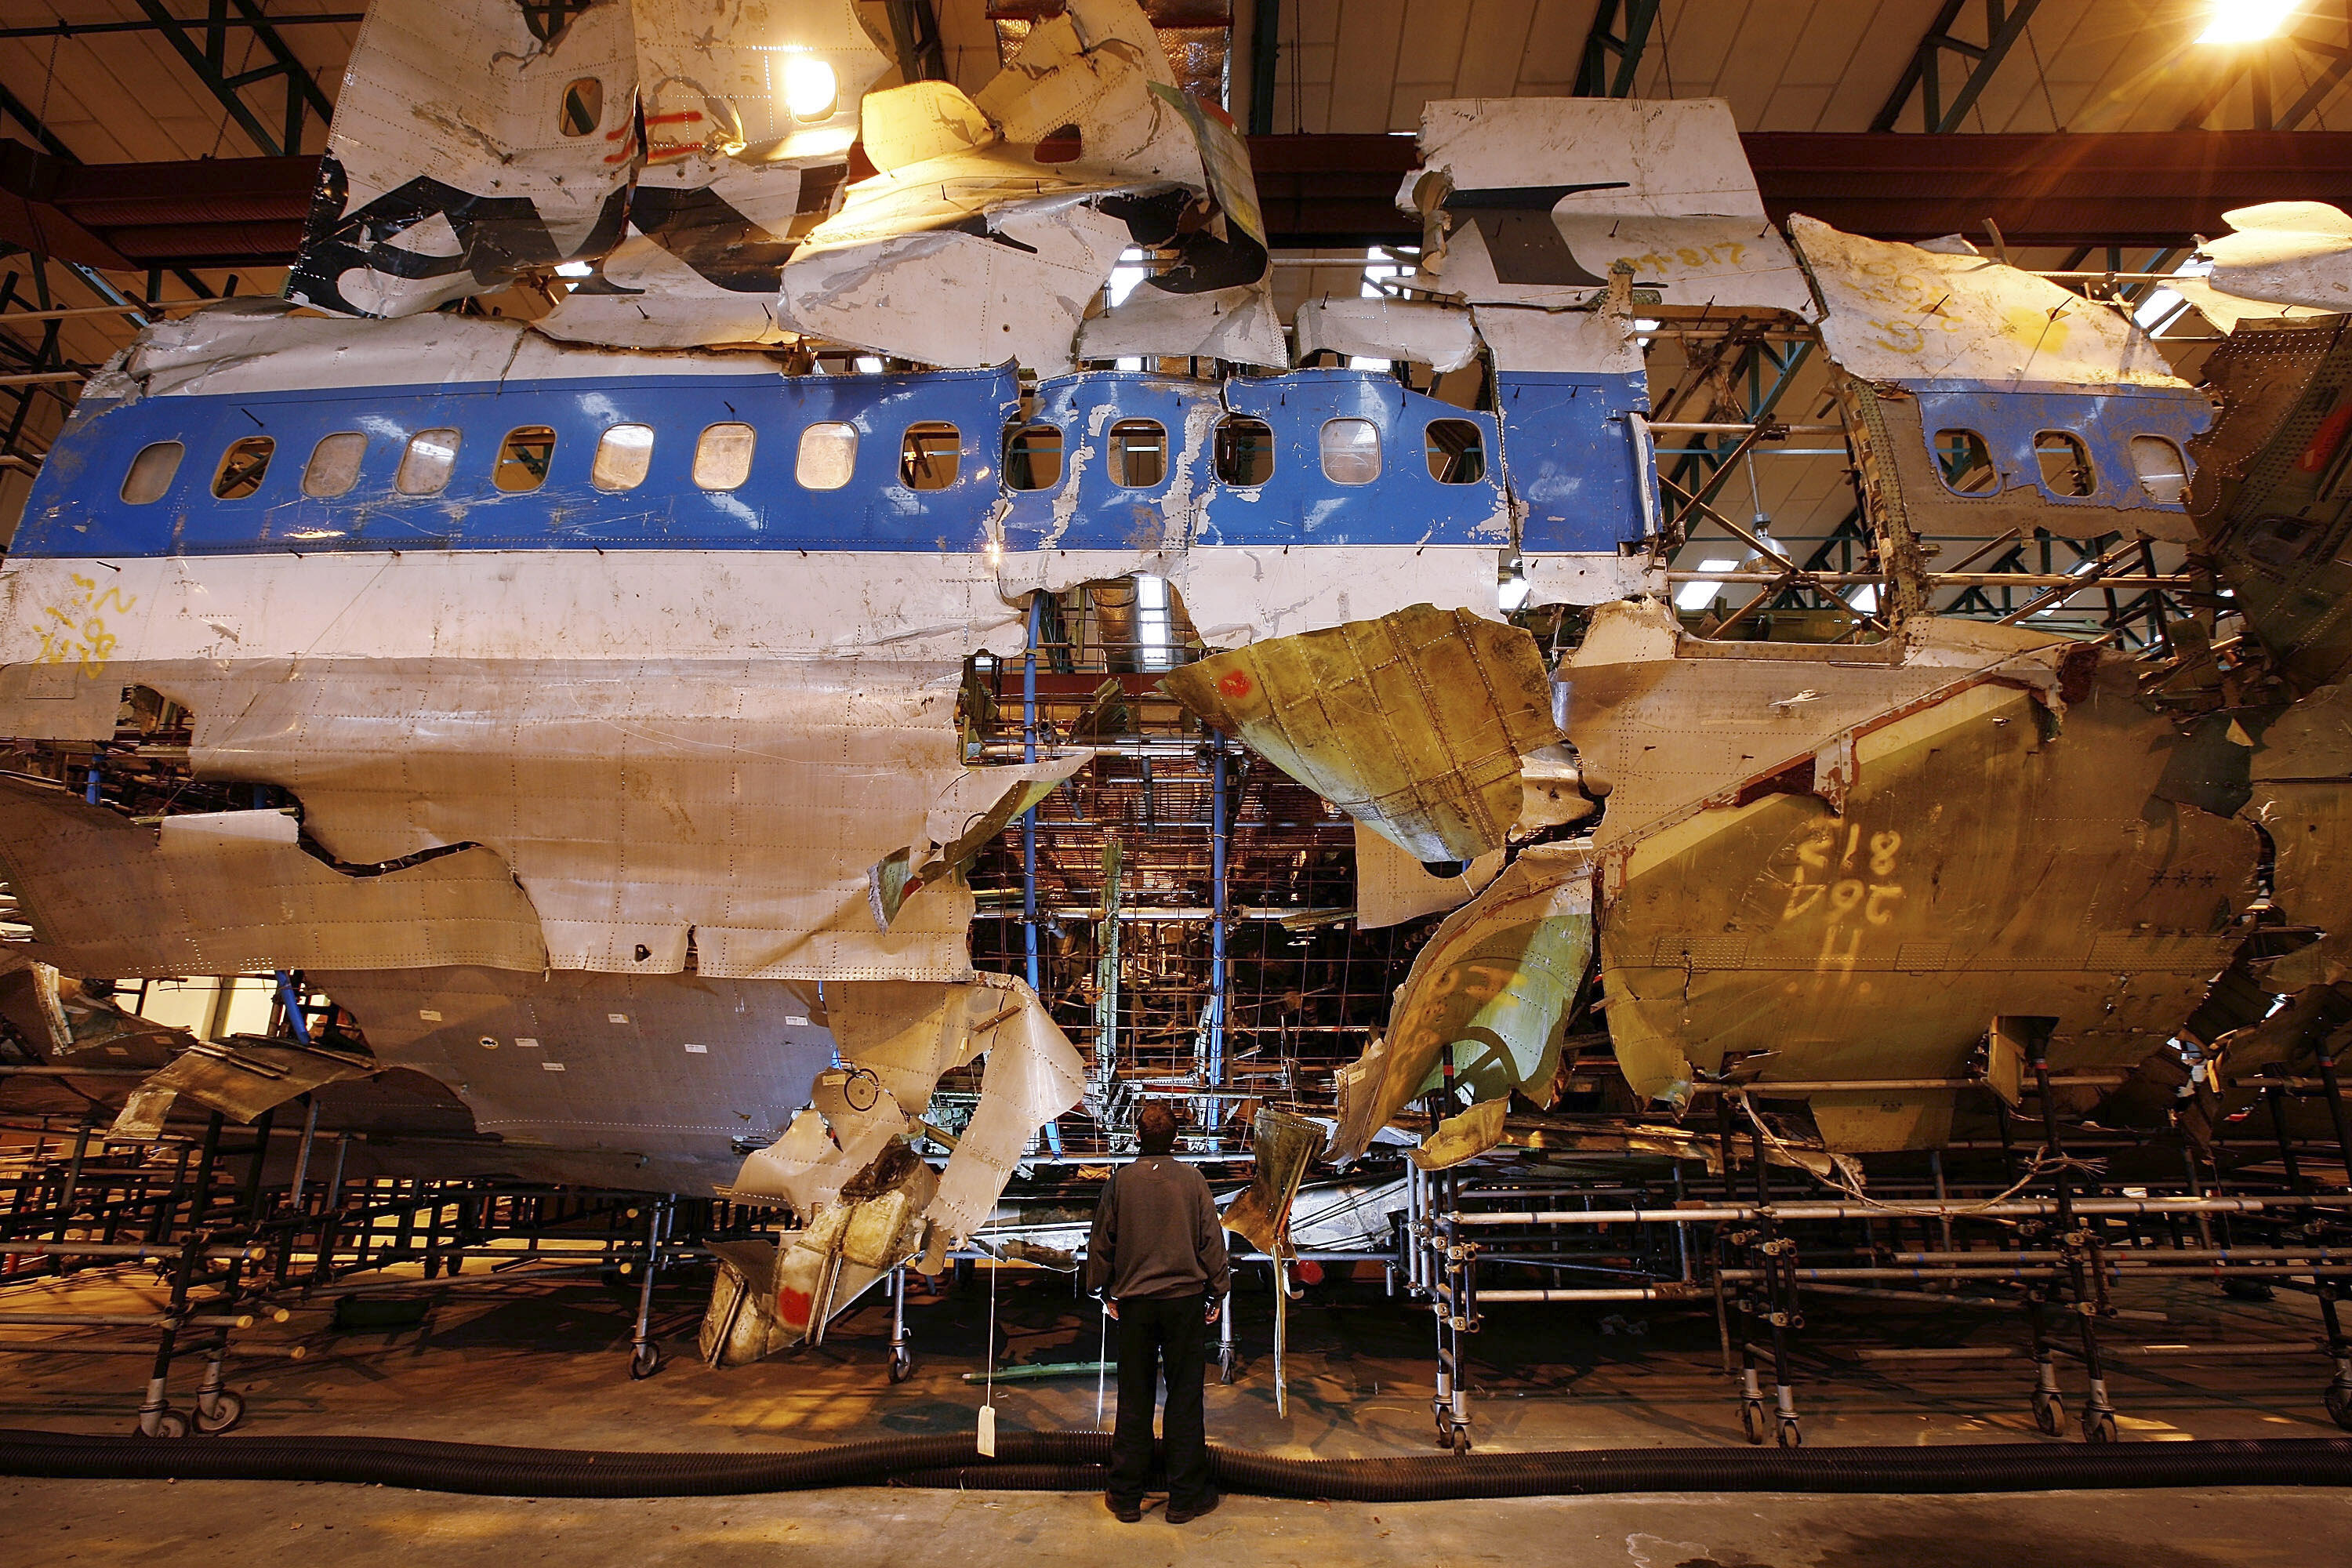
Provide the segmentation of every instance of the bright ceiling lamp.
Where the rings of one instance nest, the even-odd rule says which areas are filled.
[[[2196,41],[2201,44],[2225,44],[2258,41],[2273,36],[2303,5],[2305,0],[2220,0],[2213,8],[2210,21]]]
[[[839,85],[834,69],[826,61],[805,55],[792,55],[785,60],[783,73],[785,105],[795,119],[806,123],[830,119],[836,110]]]

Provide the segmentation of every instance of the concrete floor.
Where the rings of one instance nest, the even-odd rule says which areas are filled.
[[[2260,1489],[1939,1498],[1674,1496],[1397,1505],[1324,1504],[1236,1498],[1192,1526],[1118,1525],[1091,1496],[873,1489],[709,1500],[571,1501],[471,1498],[321,1485],[0,1481],[10,1563],[146,1563],[181,1549],[238,1562],[331,1554],[338,1568],[537,1561],[725,1563],[801,1546],[836,1568],[935,1554],[944,1540],[968,1566],[1170,1563],[1194,1551],[1244,1562],[1595,1563],[1645,1568],[1782,1568],[2014,1560],[2125,1568],[2343,1562],[2352,1537],[2352,1493]],[[906,1385],[884,1380],[885,1315],[861,1310],[823,1347],[718,1373],[693,1357],[698,1292],[685,1283],[661,1296],[670,1364],[651,1381],[631,1382],[623,1363],[635,1293],[588,1283],[485,1290],[472,1281],[415,1287],[437,1298],[421,1329],[333,1334],[324,1301],[241,1338],[231,1381],[251,1402],[244,1432],[377,1434],[545,1446],[635,1449],[791,1447],[887,1435],[971,1431],[981,1394],[961,1376],[984,1363],[989,1279],[910,1310],[920,1359]],[[1518,1449],[1738,1443],[1711,1310],[1498,1310],[1471,1345],[1480,1446]],[[1234,1447],[1326,1457],[1430,1452],[1428,1321],[1361,1288],[1323,1288],[1294,1310],[1288,1415],[1273,1409],[1268,1297],[1261,1285],[1239,1297],[1240,1380],[1207,1391],[1213,1436]],[[1810,1445],[2032,1441],[2023,1362],[1890,1368],[1854,1360],[1846,1344],[1999,1343],[2019,1336],[2014,1320],[1985,1311],[1822,1304],[1804,1332],[1797,1385]],[[2112,1380],[2126,1440],[2339,1435],[2318,1404],[2326,1363],[2312,1356],[2126,1361]],[[146,1367],[138,1358],[40,1353],[8,1356],[0,1425],[93,1432],[127,1431]],[[2225,1301],[2208,1286],[2142,1287],[2127,1306],[2167,1315],[2115,1331],[2122,1342],[2316,1341],[2317,1314],[2303,1297],[2260,1304]],[[1057,1276],[1006,1274],[998,1286],[998,1364],[1092,1359],[1097,1324]],[[1095,1424],[1091,1379],[998,1384],[1002,1428],[1084,1428]],[[121,1310],[156,1295],[143,1280],[119,1275],[111,1284],[15,1286],[0,1297],[5,1310]],[[191,1363],[173,1386],[184,1405],[198,1370]]]

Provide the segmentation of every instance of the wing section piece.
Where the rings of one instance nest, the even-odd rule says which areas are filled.
[[[1423,862],[1467,862],[1500,847],[1522,812],[1521,757],[1562,739],[1550,716],[1550,688],[1532,636],[1464,610],[1442,611],[1422,604],[1380,618],[1260,642],[1187,666],[1167,677],[1162,686],[1209,725],[1234,734],[1285,772]]]
[[[1386,1033],[1339,1077],[1340,1117],[1330,1153],[1341,1161],[1360,1156],[1389,1121],[1419,1097],[1449,1083],[1476,1100],[1498,1100],[1516,1089],[1543,1106],[1550,1103],[1563,1023],[1590,967],[1594,945],[1593,859],[1581,846],[1538,846],[1524,851],[1482,895],[1443,922],[1417,958],[1396,995]],[[1450,1054],[1454,1071],[1444,1071]]]
[[[2199,253],[2213,264],[2208,281],[2210,289],[2237,299],[2335,311],[2352,310],[2352,217],[2336,206],[2312,201],[2282,201],[2234,210],[2222,215],[2234,232],[2202,243]]]

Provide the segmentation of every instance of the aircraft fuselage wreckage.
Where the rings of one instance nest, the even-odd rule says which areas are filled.
[[[1165,686],[1189,710],[1355,819],[1365,923],[1444,912],[1367,1051],[1339,1076],[1328,1156],[1354,1158],[1444,1085],[1454,1097],[1419,1158],[1442,1165],[1502,1139],[1506,1096],[1550,1104],[1571,1017],[1599,1020],[1634,1098],[1672,1114],[1738,1084],[1821,1153],[1931,1147],[1950,1136],[1955,1093],[2021,1040],[2062,1075],[2259,1059],[2307,1051],[2347,1018],[2352,884],[2324,870],[2344,841],[2352,379],[2352,221],[2308,203],[2244,213],[2197,292],[2234,331],[2211,357],[2215,397],[2180,379],[2129,313],[1954,243],[1925,249],[1767,218],[1722,101],[1433,101],[1400,203],[1426,225],[1414,287],[1390,297],[1310,300],[1285,333],[1244,139],[1176,86],[1150,25],[1129,0],[1072,0],[976,95],[934,80],[869,91],[890,63],[846,0],[603,0],[541,42],[509,0],[376,0],[350,63],[306,244],[284,300],[226,301],[152,329],[94,379],[44,466],[0,579],[0,724],[19,759],[0,787],[0,854],[56,1017],[58,979],[297,972],[364,1037],[278,1072],[286,1090],[396,1067],[446,1084],[505,1152],[592,1179],[772,1197],[806,1217],[752,1341],[795,1338],[890,1266],[970,1237],[1041,1132],[1087,1091],[1087,1066],[1026,983],[973,968],[967,863],[1090,755],[1049,735],[1016,761],[967,744],[957,709],[969,661],[1023,657],[1037,597],[1139,574],[1166,581],[1200,642]],[[1666,567],[1714,496],[1659,480],[1643,348],[1663,322],[1732,320],[1819,337],[1884,602],[1854,598],[1825,641],[1746,640],[1675,612]],[[2035,531],[2102,542],[2096,573],[2167,550],[2202,587],[2149,650],[1953,613],[1936,565]],[[251,1110],[257,1047],[175,1067],[133,1108],[157,1126],[172,1094]],[[911,1155],[941,1075],[984,1058],[978,1105],[940,1170]],[[587,275],[531,321],[463,308],[562,268]],[[1802,588],[1811,570],[1730,523],[1768,587]],[[1138,247],[1152,275],[1108,307],[1105,280]]]

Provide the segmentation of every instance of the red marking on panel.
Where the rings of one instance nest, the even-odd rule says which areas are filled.
[[[1248,697],[1255,689],[1254,683],[1246,673],[1234,669],[1220,679],[1217,683],[1217,689],[1228,698],[1240,699]]]
[[[2296,462],[2297,470],[2306,473],[2316,473],[2324,468],[2352,426],[2352,401],[2348,401],[2328,415]]]

